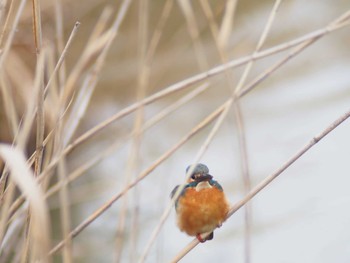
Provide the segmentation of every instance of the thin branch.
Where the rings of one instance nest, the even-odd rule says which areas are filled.
[[[236,212],[241,208],[255,196],[288,168],[295,162],[299,159],[307,152],[327,135],[331,132],[346,120],[350,117],[350,110],[344,114],[337,119],[332,123],[318,135],[315,136],[304,146],[278,169],[275,172],[268,176],[250,191],[246,196],[231,207],[227,218],[229,218]],[[180,260],[195,247],[200,243],[197,239],[193,239],[171,262],[177,262]]]

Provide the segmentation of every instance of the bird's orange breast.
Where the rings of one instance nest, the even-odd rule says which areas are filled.
[[[188,188],[184,194],[179,199],[177,207],[178,223],[180,230],[185,232],[189,235],[194,236],[200,233],[205,233],[213,231],[217,227],[221,225],[225,220],[229,209],[229,205],[223,192],[215,187],[208,188],[198,191],[194,188]]]

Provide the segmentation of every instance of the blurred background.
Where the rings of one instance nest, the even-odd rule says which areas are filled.
[[[221,64],[226,61],[240,58],[254,53],[275,1],[243,1],[131,1],[106,57],[86,110],[76,131],[70,141],[132,104],[183,80]],[[346,121],[309,151],[251,201],[250,241],[249,250],[245,246],[244,210],[240,208],[215,234],[215,240],[196,246],[181,262],[327,262],[350,262],[350,195],[349,191],[350,123]],[[313,138],[350,108],[350,35],[349,26],[325,35],[272,74],[240,100],[246,138],[249,173],[252,187],[276,170]],[[161,98],[118,120],[78,147],[67,156],[67,175],[91,161],[111,146],[116,145],[91,168],[69,184],[69,207],[71,215],[71,229],[78,225],[114,195],[122,190],[205,118],[230,98],[243,72],[243,65],[205,80],[209,87],[201,89],[196,96],[148,129],[140,132],[139,128],[160,112],[198,88],[198,84]],[[73,262],[138,262],[170,201],[169,195],[174,186],[185,181],[185,168],[193,162],[212,128],[212,124],[196,134],[83,231],[73,239]],[[62,17],[62,31],[65,44],[77,20],[81,24],[65,57],[64,72],[68,77],[76,66],[103,13],[109,27],[123,5],[122,1],[55,1],[41,2],[42,35],[43,45],[57,45],[57,18]],[[288,0],[281,2],[262,50],[287,42],[324,27],[350,9],[349,1]],[[221,183],[232,205],[245,196],[242,174],[242,158],[239,146],[236,114],[232,108],[200,161],[206,164],[214,178]],[[6,65],[19,116],[24,113],[31,90],[31,82],[22,82],[21,78],[34,81],[36,57],[32,28],[32,12],[29,2],[22,15],[11,48],[11,62]],[[172,210],[150,250],[145,262],[169,262],[193,239],[178,230],[174,211]],[[203,5],[208,2],[219,33],[227,10],[232,5],[229,32],[221,35],[225,43],[224,48],[219,49]],[[54,244],[62,239],[59,198],[57,194],[47,199],[52,220],[52,235]],[[288,54],[289,50],[255,61],[247,79],[246,84]],[[0,109],[1,141],[11,143],[13,139],[5,112]],[[83,83],[83,75],[91,72],[85,67],[75,85],[77,94]],[[34,152],[35,135],[28,143],[27,154]],[[151,53],[152,41],[159,32],[159,42]],[[55,257],[55,262],[62,262],[62,257],[59,251]],[[146,64],[148,69],[144,80],[143,75]],[[54,175],[51,184],[59,179]],[[60,53],[56,51],[56,62]]]

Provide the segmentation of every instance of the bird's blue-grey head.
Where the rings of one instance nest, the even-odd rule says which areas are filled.
[[[193,170],[190,178],[193,180],[198,182],[211,180],[212,178],[213,177],[209,174],[209,170],[207,166],[203,164],[199,163],[193,168]],[[190,172],[188,171],[194,166],[192,165],[191,165],[187,167],[186,172],[186,173]]]

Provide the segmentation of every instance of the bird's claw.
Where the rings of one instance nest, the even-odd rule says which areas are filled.
[[[212,232],[208,232],[206,233],[201,233],[203,234],[198,233],[196,236],[196,238],[197,238],[199,242],[203,243],[207,241],[208,240],[212,240],[214,236],[214,233]],[[206,236],[204,239],[202,236],[202,235]]]
[[[207,239],[203,239],[201,235],[202,234],[197,234],[196,237],[197,238],[199,242],[204,243],[206,240]]]

